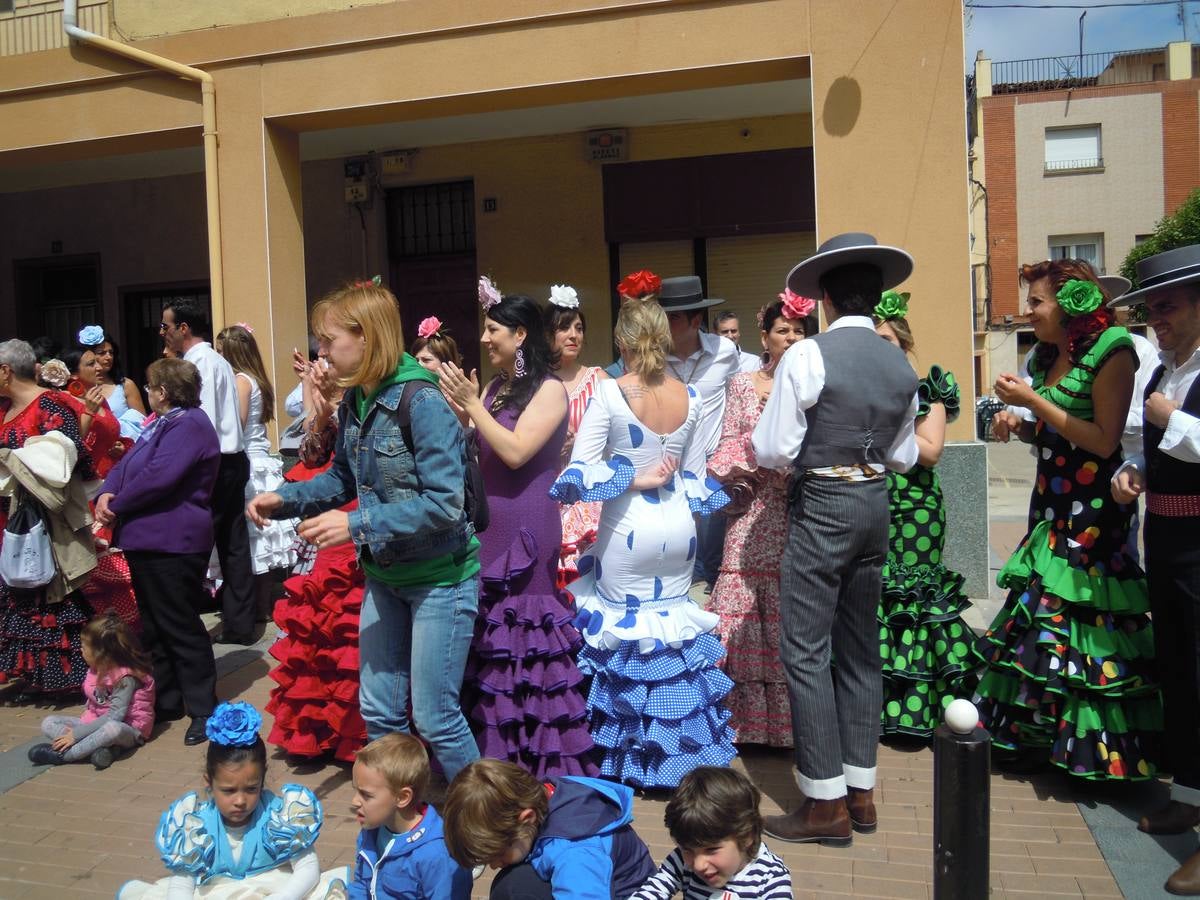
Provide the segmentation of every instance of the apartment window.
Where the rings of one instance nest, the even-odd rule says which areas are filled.
[[[1058,174],[1086,170],[1102,169],[1104,164],[1101,149],[1101,125],[1091,125],[1078,127],[1047,129],[1045,135],[1045,174]]]
[[[1080,259],[1086,261],[1095,269],[1098,274],[1104,274],[1103,245],[1103,235],[1099,234],[1083,235],[1051,236],[1048,241],[1050,259]]]

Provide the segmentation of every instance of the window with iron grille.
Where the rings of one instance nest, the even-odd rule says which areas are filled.
[[[474,205],[473,181],[467,181],[422,185],[389,190],[387,196],[388,234],[391,257],[396,258],[473,252],[475,248]]]

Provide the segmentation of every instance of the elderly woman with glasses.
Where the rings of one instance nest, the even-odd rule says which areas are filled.
[[[160,359],[148,366],[147,402],[157,417],[106,479],[96,502],[96,517],[114,530],[114,542],[126,552],[143,627],[143,644],[152,652],[157,693],[156,718],[160,721],[192,716],[183,742],[191,746],[206,741],[205,726],[215,703],[216,668],[208,634],[197,612],[204,596],[203,582],[214,540],[210,500],[221,456],[216,432],[200,405],[200,375],[193,363],[176,359]]]

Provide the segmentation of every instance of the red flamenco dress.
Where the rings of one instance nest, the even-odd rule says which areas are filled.
[[[80,589],[97,617],[113,610],[130,626],[140,631],[140,620],[128,564],[121,550],[111,546],[112,529],[95,524],[93,529],[96,543],[97,565],[88,581]],[[120,422],[112,412],[106,401],[102,401],[100,409],[93,418],[83,445],[93,463],[96,475],[101,479],[105,478],[128,448],[127,443],[120,435]],[[85,405],[68,390],[61,395],[79,418],[85,413]]]
[[[349,763],[366,742],[366,730],[358,702],[359,672],[358,632],[364,580],[352,542],[317,551],[310,573],[294,575],[283,584],[287,595],[275,605],[274,620],[281,632],[269,652],[280,663],[269,674],[278,686],[273,688],[266,708],[275,718],[268,740],[294,756],[309,757],[333,756]],[[285,475],[289,481],[307,481],[326,470],[330,464],[326,452],[324,465],[310,466],[315,460],[302,449],[302,460]],[[356,508],[356,501],[342,508],[348,511]]]
[[[25,590],[10,588],[0,580],[0,683],[17,683],[29,694],[80,691],[87,668],[81,655],[80,632],[92,614],[91,605],[79,591],[72,591],[60,600],[49,601],[46,589]],[[10,419],[11,401],[0,399],[0,447],[19,450],[29,438],[58,431],[75,444],[79,453],[75,476],[89,482],[97,477],[91,459],[81,441],[77,416],[65,395],[55,391],[45,391]],[[9,512],[7,501],[0,501],[0,542]]]

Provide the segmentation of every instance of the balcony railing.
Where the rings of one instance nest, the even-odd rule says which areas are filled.
[[[1081,170],[1090,171],[1104,168],[1104,161],[1102,156],[1082,159],[1046,161],[1043,167],[1046,173],[1058,174]]]
[[[1150,82],[1166,78],[1166,50],[1161,47],[1144,49],[1101,52],[997,62],[992,67],[993,94],[1025,93],[1073,88]]]

